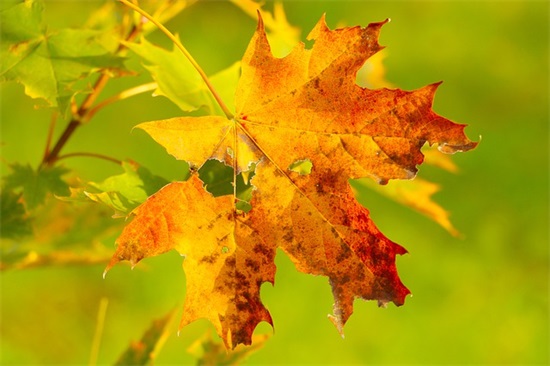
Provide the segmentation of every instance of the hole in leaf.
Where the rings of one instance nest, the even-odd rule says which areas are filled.
[[[240,200],[236,202],[236,209],[245,213],[249,212],[252,208],[252,206],[249,202]]]
[[[301,159],[303,160],[298,160],[292,163],[288,168],[289,170],[297,173],[301,175],[308,175],[311,173],[313,166],[311,160],[307,159]]]
[[[228,166],[217,160],[212,159],[206,161],[198,171],[199,177],[204,183],[206,190],[216,197],[226,195],[233,194],[233,168]]]
[[[250,183],[255,174],[256,163],[249,164],[249,170],[244,171],[237,175],[236,183],[237,187],[236,191],[237,197],[236,208],[244,212],[249,212],[252,208],[250,201],[252,198],[253,191],[255,187]]]
[[[307,40],[303,40],[304,46],[306,50],[308,50],[312,49],[315,42],[315,40],[311,40],[305,39]]]
[[[215,159],[211,159],[206,161],[198,171],[199,177],[204,183],[206,190],[216,197],[227,195],[233,195],[234,191],[233,186],[233,168]],[[253,208],[250,204],[254,187],[250,182],[255,173],[256,164],[252,162],[249,166],[249,170],[239,173],[236,178],[236,209],[244,212],[248,212]]]
[[[221,250],[222,253],[225,254],[229,252],[229,248],[227,246],[223,246]]]

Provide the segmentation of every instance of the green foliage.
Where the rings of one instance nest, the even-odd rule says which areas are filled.
[[[152,44],[143,37],[139,43],[128,43],[127,46],[143,60],[145,67],[156,82],[158,86],[155,94],[165,96],[175,103],[182,110],[188,112],[201,108],[208,114],[222,114],[221,110],[200,76],[191,64],[175,46],[171,52]],[[214,85],[219,88],[221,95],[229,100],[234,99],[230,96],[234,91],[234,87],[237,83],[240,72],[239,62],[234,65],[212,76],[211,80]]]
[[[92,201],[101,203],[111,208],[115,211],[115,216],[124,217],[140,204],[144,202],[147,198],[168,183],[166,179],[152,174],[148,169],[132,162],[122,162],[122,167],[125,173],[109,177],[102,182],[96,183],[92,182],[88,182],[85,187],[73,189],[70,196],[61,198],[68,201]]]
[[[24,201],[28,209],[31,210],[43,203],[48,193],[52,193],[61,196],[65,196],[69,194],[68,184],[60,178],[70,171],[60,166],[52,167],[41,167],[35,171],[30,165],[22,165],[16,163],[11,165],[12,173],[4,178],[4,189],[11,190],[22,189]]]
[[[23,204],[21,201],[22,193],[17,193],[7,190],[2,190],[0,200],[0,226],[2,229],[0,232],[1,237],[16,239],[32,234],[32,229]]]
[[[49,106],[58,107],[61,112],[65,113],[73,96],[80,92],[90,92],[85,85],[80,87],[74,87],[76,81],[100,70],[122,71],[124,67],[121,58],[114,55],[115,50],[103,37],[104,32],[88,29],[65,29],[57,31],[48,29],[43,23],[42,16],[44,9],[44,3],[39,0],[27,0],[4,10],[0,14],[2,47],[0,51],[2,62],[0,69],[0,81],[16,81],[24,85],[26,94],[33,98],[43,98]]]

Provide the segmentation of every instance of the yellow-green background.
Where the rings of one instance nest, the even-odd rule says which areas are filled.
[[[326,317],[333,307],[328,280],[298,273],[284,254],[278,252],[276,286],[264,285],[261,296],[274,318],[275,333],[262,350],[249,357],[247,364],[545,364],[549,363],[548,256],[548,111],[548,33],[549,3],[545,1],[286,1],[285,7],[290,22],[303,30],[303,38],[325,11],[329,25],[363,25],[390,17],[392,22],[384,26],[379,42],[387,47],[387,80],[404,89],[413,89],[440,80],[444,81],[436,96],[434,110],[455,121],[470,124],[466,131],[472,139],[483,138],[477,150],[453,157],[461,171],[456,175],[428,167],[421,168],[420,176],[442,183],[443,189],[435,198],[452,213],[452,221],[463,234],[462,240],[453,237],[429,220],[372,192],[361,192],[361,201],[367,204],[376,223],[388,237],[406,247],[411,253],[397,259],[400,276],[413,294],[401,308],[378,309],[375,303],[356,300],[354,313],[345,328],[346,338],[342,339]],[[16,271],[1,273],[1,363],[6,364],[87,364],[101,297],[110,299],[98,362],[104,364],[113,363],[132,340],[138,340],[152,321],[181,303],[186,285],[179,255],[171,253],[141,262],[133,272],[126,266],[117,266],[102,280],[103,265]],[[169,179],[182,177],[183,164],[175,161],[142,132],[129,133],[133,125],[143,121],[177,116],[180,112],[169,101],[144,95],[110,106],[74,135],[64,152],[91,151],[135,160]],[[168,23],[208,73],[220,70],[240,58],[255,27],[255,21],[227,2],[203,1]],[[34,102],[23,95],[20,85],[2,85],[1,125],[2,161],[38,163],[42,155],[49,119],[48,111],[32,109]],[[173,331],[155,364],[193,363],[185,348],[212,326],[201,320],[183,329],[179,338]],[[80,24],[95,1],[47,1],[47,20],[52,28]],[[64,163],[95,182],[118,171],[114,164],[76,157]],[[130,78],[113,82],[108,94],[136,83]],[[268,325],[260,324],[257,333],[272,332]],[[161,35],[154,34],[152,40],[169,45]]]

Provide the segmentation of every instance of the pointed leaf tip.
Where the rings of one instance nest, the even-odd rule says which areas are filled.
[[[379,32],[384,25],[390,22],[391,22],[391,20],[390,18],[386,18],[385,20],[378,22],[369,23],[367,27],[372,29],[373,27],[377,31]]]
[[[262,16],[260,11],[258,8],[257,12],[258,20],[257,31],[265,31],[265,28]]]
[[[343,330],[344,325],[342,324],[342,320],[338,317],[331,314],[328,314],[327,317],[333,324],[336,328],[338,332],[342,338],[343,339],[345,338],[344,329]]]

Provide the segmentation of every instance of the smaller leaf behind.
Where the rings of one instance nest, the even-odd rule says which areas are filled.
[[[234,5],[242,9],[249,16],[256,20],[259,12],[268,31],[267,34],[273,54],[277,57],[285,57],[300,41],[300,36],[301,30],[297,27],[293,26],[287,21],[282,1],[275,1],[273,5],[273,13],[263,9],[264,2],[258,2],[251,0],[230,0]]]
[[[142,38],[140,43],[124,43],[143,60],[144,65],[158,85],[155,94],[164,96],[173,102],[182,110],[188,112],[203,109],[210,114],[224,115],[223,113],[202,79],[193,66],[176,47],[169,51],[155,45]],[[209,78],[223,100],[227,103],[229,108],[233,110],[234,89],[240,74],[240,64],[236,63]]]
[[[251,346],[238,345],[234,350],[227,350],[222,342],[218,342],[214,340],[211,333],[207,332],[204,336],[196,340],[186,351],[197,358],[196,366],[215,366],[220,365],[235,366],[246,360],[247,357],[261,349],[264,345],[266,341],[270,338],[269,334],[254,335]]]
[[[141,23],[140,16],[122,4],[115,2],[108,1],[91,13],[84,27],[95,29],[123,28],[127,22]],[[173,1],[171,0],[146,0],[139,2],[141,8],[154,15],[158,22],[165,23],[193,4],[196,0]],[[151,21],[140,25],[142,27],[141,32],[147,34],[158,29]]]
[[[69,194],[69,188],[67,183],[61,179],[61,176],[69,172],[69,170],[65,168],[57,166],[51,167],[42,167],[36,170],[29,165],[22,165],[16,163],[11,165],[12,173],[4,178],[4,188],[10,190],[15,190],[21,187],[23,194],[23,199],[28,210],[31,210],[43,203],[48,193],[61,196],[65,196]]]
[[[0,202],[0,237],[5,238],[18,239],[32,234],[32,229],[30,219],[21,201],[22,194],[13,192],[13,191],[4,189],[1,193]]]
[[[394,180],[390,181],[385,185],[380,185],[368,178],[364,179],[359,179],[351,182],[355,189],[360,190],[365,187],[370,189],[418,212],[428,217],[440,225],[454,236],[459,236],[459,232],[452,224],[449,218],[449,213],[438,204],[431,199],[432,195],[440,190],[439,185],[417,177],[413,181],[403,180]],[[364,201],[360,192],[358,195],[359,202]]]
[[[123,162],[122,166],[124,173],[110,177],[99,183],[88,182],[85,187],[71,189],[71,193],[70,197],[62,197],[63,200],[70,201],[92,201],[97,202],[112,208],[115,212],[115,217],[123,217],[144,201],[151,195],[170,182],[165,179],[151,173],[148,169],[133,162]]]
[[[168,335],[168,329],[173,318],[174,310],[171,310],[170,312],[160,319],[153,320],[150,326],[144,333],[141,339],[136,342],[131,342],[129,346],[119,358],[115,364],[116,365],[147,365],[152,363],[157,353],[163,345]]]
[[[119,233],[123,224],[122,220],[111,220],[105,208],[99,205],[76,205],[63,202],[52,195],[47,195],[44,204],[38,206],[32,211],[29,223],[32,227],[32,235],[21,237],[3,237],[0,241],[0,270],[21,269],[50,266],[83,265],[88,265],[107,262],[112,253],[110,246],[115,235]],[[2,233],[12,231],[9,221],[4,228],[5,221],[2,221]],[[2,212],[2,220],[6,219]],[[6,203],[3,199],[2,204]]]

